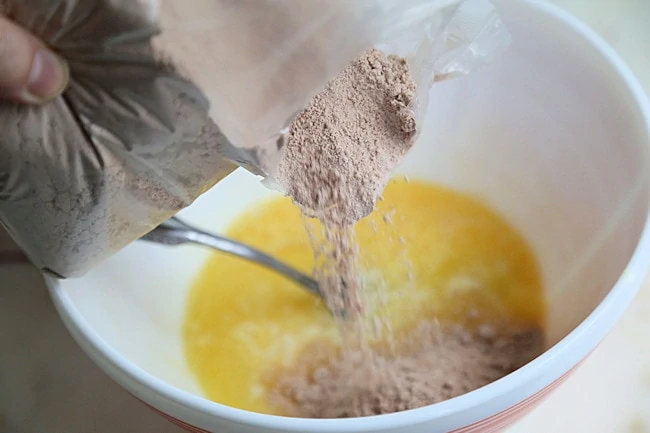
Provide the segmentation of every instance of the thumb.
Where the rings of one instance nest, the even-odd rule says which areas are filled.
[[[0,15],[0,97],[20,102],[32,104],[38,104],[50,101],[63,92],[69,80],[69,70],[66,62],[47,48],[38,40],[28,32]]]

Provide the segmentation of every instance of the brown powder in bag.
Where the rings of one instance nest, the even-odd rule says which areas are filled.
[[[412,146],[416,130],[414,114],[409,107],[415,96],[415,86],[406,61],[396,56],[385,56],[380,50],[372,49],[355,61],[340,74],[329,82],[326,88],[312,99],[310,104],[293,122],[290,127],[282,160],[279,166],[278,180],[295,202],[308,213],[326,222],[340,226],[350,225],[372,212],[375,202],[385,186],[392,171]]]

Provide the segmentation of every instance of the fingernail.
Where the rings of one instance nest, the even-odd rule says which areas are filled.
[[[67,63],[60,57],[48,50],[44,49],[40,49],[35,53],[28,80],[27,88],[22,97],[26,102],[35,103],[42,103],[50,101],[61,94],[64,90],[68,83],[69,77],[69,69]]]

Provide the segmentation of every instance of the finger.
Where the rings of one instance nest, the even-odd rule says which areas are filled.
[[[69,78],[69,72],[67,64],[64,60],[49,50],[32,35],[6,18],[0,16],[0,97],[26,103],[37,104],[49,101],[61,94],[67,85]]]

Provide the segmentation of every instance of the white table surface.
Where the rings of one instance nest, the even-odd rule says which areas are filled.
[[[0,433],[181,433],[180,429],[168,423],[137,401],[109,379],[80,351],[59,320],[38,273],[28,265],[0,265]],[[598,349],[568,381],[537,409],[507,433],[650,433],[650,277],[641,292],[621,321]],[[650,90],[650,55],[642,50],[642,41],[650,41],[650,0],[553,0],[580,17],[602,34],[620,53],[637,74],[646,88]],[[0,232],[0,251],[12,247]]]

